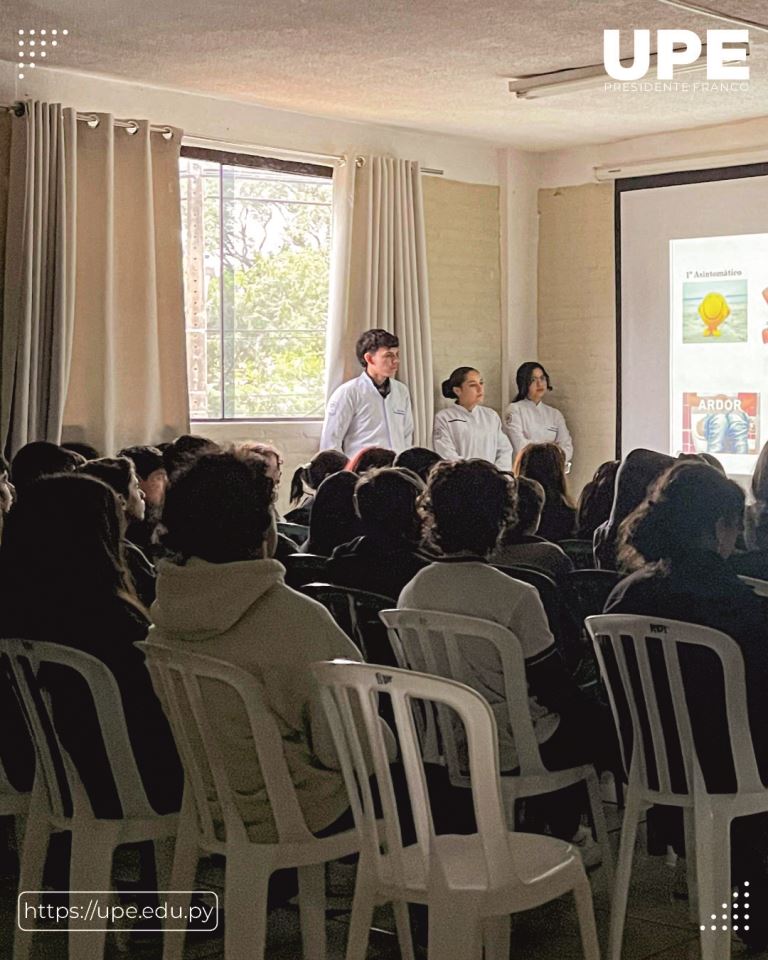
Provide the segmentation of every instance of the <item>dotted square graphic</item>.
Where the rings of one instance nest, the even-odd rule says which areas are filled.
[[[24,79],[25,75],[24,71],[28,69],[34,69],[38,63],[46,65],[40,62],[44,60],[49,56],[49,48],[57,48],[61,38],[69,36],[69,30],[56,28],[26,29],[19,28],[17,32],[18,38],[17,44],[19,48],[18,55],[20,59],[17,65],[18,79]]]
[[[700,924],[700,931],[704,932],[708,930],[715,933],[718,929],[718,920],[727,922],[720,925],[720,929],[724,932],[731,930],[735,932],[750,930],[748,922],[750,918],[749,909],[749,881],[743,881],[744,892],[741,905],[739,901],[740,892],[738,888],[732,892],[731,913],[729,922],[728,904],[722,903],[721,908],[724,912],[718,917],[717,913],[710,913],[710,924]],[[744,921],[739,925],[739,920]],[[741,909],[741,913],[737,912]]]

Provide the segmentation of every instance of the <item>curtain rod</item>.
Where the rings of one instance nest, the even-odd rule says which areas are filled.
[[[127,130],[128,134],[135,134],[140,128],[139,122],[132,119],[113,118],[113,125]],[[77,112],[76,117],[77,121],[86,123],[90,128],[95,129],[100,123],[100,117],[93,113],[83,113]],[[22,117],[27,109],[24,101],[18,101],[13,104],[0,104],[0,109],[11,112],[18,117]],[[150,125],[149,128],[151,133],[158,133],[168,140],[173,138],[173,130],[170,126]]]

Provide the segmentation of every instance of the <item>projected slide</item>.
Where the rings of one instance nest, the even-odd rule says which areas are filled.
[[[746,235],[670,240],[670,358],[670,449],[671,453],[712,453],[722,462],[728,474],[750,474],[766,436],[768,409],[768,234]]]

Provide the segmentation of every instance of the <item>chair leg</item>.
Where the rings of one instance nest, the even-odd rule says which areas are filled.
[[[604,875],[606,883],[609,902],[612,902],[614,891],[614,867],[612,854],[604,811],[599,789],[599,782],[593,769],[587,776],[586,781],[590,810],[597,841],[600,845],[602,854]]]
[[[71,847],[70,874],[70,890],[75,891],[111,891],[112,860],[117,842],[117,828],[105,823],[96,826],[92,820],[79,828],[73,825]],[[81,906],[90,909],[90,902],[96,911],[92,922],[79,928],[72,928],[68,936],[69,960],[103,960],[107,929],[110,920],[99,917],[99,913],[112,903],[113,898],[104,894],[93,893],[77,899]]]
[[[30,890],[41,890],[43,871],[50,837],[50,828],[45,819],[43,810],[33,797],[28,817],[23,842],[19,849],[20,865],[19,892]],[[30,913],[22,917],[25,930],[21,931],[17,922],[14,931],[13,954],[14,960],[27,960],[30,954],[36,925],[36,916]]]
[[[411,930],[408,903],[404,901],[396,901],[392,904],[400,950],[401,960],[415,960]]]
[[[696,874],[698,886],[701,960],[727,960],[730,956],[730,914],[731,894],[730,871],[730,831],[728,822],[716,821],[711,810],[702,803],[698,803],[694,809]]]
[[[225,929],[224,943],[226,960],[263,960],[265,953],[267,926],[267,907],[269,879],[273,871],[272,864],[268,857],[243,855],[229,854],[226,860],[224,901]]]
[[[346,960],[365,960],[368,944],[373,913],[377,900],[374,888],[366,876],[363,857],[361,857],[357,870],[357,876],[352,906],[346,952]],[[398,936],[401,936],[398,924]]]
[[[325,906],[326,902],[325,887],[325,863],[298,868],[300,922],[302,935],[303,953],[304,960],[326,960],[326,939]]]
[[[635,792],[631,788],[627,792],[627,797],[622,828],[619,855],[614,885],[614,892],[611,912],[608,951],[608,960],[620,960],[630,880],[640,812],[640,802]]]
[[[188,893],[195,888],[195,879],[199,855],[196,838],[180,824],[174,847],[173,865],[167,889],[181,892],[171,898],[169,905],[172,912],[171,919],[164,921],[163,950],[163,960],[181,960],[184,950],[186,931],[186,920],[176,920],[175,917],[185,917],[192,897]]]
[[[511,917],[507,915],[486,919],[483,924],[483,941],[485,960],[509,960],[510,956],[511,930]]]
[[[697,923],[699,919],[698,894],[698,888],[696,870],[696,837],[694,811],[692,807],[685,807],[684,812],[684,834],[686,865],[686,875],[688,898],[688,908],[689,920],[693,923]]]
[[[580,868],[582,875],[573,890],[579,925],[582,946],[585,960],[600,960],[600,952],[595,922],[591,889],[582,867]]]

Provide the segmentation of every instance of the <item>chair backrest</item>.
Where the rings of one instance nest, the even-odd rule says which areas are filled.
[[[466,731],[475,816],[490,887],[501,884],[512,872],[499,780],[499,766],[495,719],[486,701],[478,693],[459,683],[413,671],[342,661],[312,664],[316,676],[345,779],[355,821],[362,837],[363,853],[377,869],[379,879],[388,885],[407,886],[410,872],[406,873],[397,801],[377,707],[380,698],[389,697],[400,747],[424,877],[439,882],[441,878],[439,858],[433,857],[434,826],[429,795],[413,719],[415,702],[424,700],[456,713]],[[383,838],[376,826],[377,813],[370,784],[367,757],[371,757],[383,814]]]
[[[557,545],[562,549],[571,560],[576,569],[585,569],[594,567],[594,561],[593,544],[592,540],[582,539],[566,539],[557,541]]]
[[[502,678],[506,708],[522,775],[541,775],[547,773],[541,759],[530,713],[525,665],[520,642],[514,633],[497,623],[477,618],[435,611],[407,610],[386,610],[379,615],[388,628],[391,643],[401,667],[451,679],[475,689],[480,685],[466,654],[485,645],[490,646],[498,660]],[[456,736],[456,728],[450,713],[443,706],[437,705],[437,720],[444,755],[452,783],[461,785],[466,779],[466,768]],[[425,747],[434,751],[434,743],[426,737],[427,726],[421,730]]]
[[[52,814],[59,819],[71,817],[79,805],[89,801],[75,766],[60,739],[54,723],[52,706],[45,687],[46,673],[51,677],[51,667],[57,671],[57,686],[66,671],[81,677],[89,689],[105,750],[105,756],[124,818],[153,818],[157,815],[148,800],[130,742],[119,688],[114,676],[105,664],[90,654],[61,644],[13,639],[1,639],[0,646],[3,657],[9,667],[15,691],[20,701],[36,750],[39,772],[42,776]]]
[[[326,580],[327,557],[315,554],[303,553],[295,553],[286,557],[284,563],[286,570],[286,582],[296,590],[307,583]]]
[[[746,585],[752,588],[755,594],[760,597],[768,597],[768,581],[743,575],[739,575],[739,579]]]
[[[386,630],[379,617],[380,611],[392,608],[397,600],[382,595],[358,589],[318,582],[306,584],[300,588],[302,592],[323,604],[329,611],[336,622],[358,646],[367,662],[393,666],[397,663],[388,639]]]
[[[722,724],[728,735],[738,790],[749,792],[763,791],[751,740],[746,698],[744,662],[740,649],[732,638],[714,629],[671,620],[621,615],[602,615],[587,618],[586,624],[593,642],[620,738],[625,767],[629,772],[631,785],[634,781],[659,802],[678,802],[689,794],[706,792],[701,759],[697,752],[687,697],[702,680],[690,667],[690,653],[696,649],[713,651],[718,660],[719,676],[716,683],[724,692]],[[713,696],[710,710],[718,710],[717,702]],[[675,772],[675,766],[682,768],[682,774]]]
[[[137,644],[144,650],[156,690],[169,718],[185,772],[185,789],[191,790],[203,841],[215,845],[222,841],[219,819],[224,828],[227,841],[248,843],[247,829],[237,805],[217,726],[217,706],[211,695],[211,685],[223,686],[246,715],[253,744],[253,761],[261,771],[280,843],[304,843],[314,839],[306,824],[285,759],[283,742],[275,717],[267,705],[262,686],[253,675],[238,666],[210,657],[150,642]]]
[[[292,540],[300,546],[308,539],[309,533],[309,527],[301,524],[284,521],[278,521],[277,526],[278,531]]]

